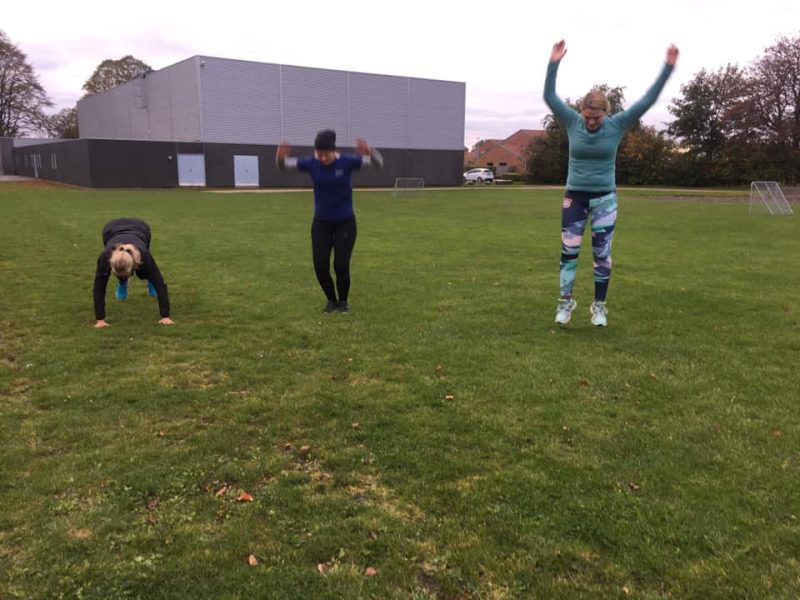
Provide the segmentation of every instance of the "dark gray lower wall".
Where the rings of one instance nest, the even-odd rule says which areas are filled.
[[[272,188],[289,187],[309,187],[310,181],[306,174],[295,172],[280,172],[275,163],[276,145],[213,144],[151,141],[79,139],[14,148],[14,160],[18,174],[87,187],[178,187],[177,154],[182,153],[205,155],[206,186],[212,188],[235,188],[234,171],[234,155],[258,156],[260,187]],[[427,186],[443,186],[462,184],[463,151],[381,149],[386,164],[382,171],[371,169],[354,173],[353,180],[354,186],[393,186],[396,177],[423,177]],[[301,156],[314,153],[311,147],[293,147],[292,155]],[[342,148],[341,152],[352,152],[354,149]]]
[[[16,170],[13,155],[13,138],[4,137],[0,137],[0,175],[12,175],[16,174]]]
[[[33,177],[91,188],[89,152],[88,140],[71,140],[29,145],[14,148],[14,161],[17,175]]]

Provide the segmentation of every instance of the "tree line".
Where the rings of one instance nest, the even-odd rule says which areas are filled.
[[[79,137],[77,113],[76,107],[66,108],[54,114],[47,114],[47,109],[52,108],[54,104],[44,89],[23,51],[11,41],[4,32],[0,29],[0,137],[44,136],[69,139]],[[138,58],[128,55],[116,60],[106,59],[101,62],[83,85],[84,97],[93,94],[110,89],[153,69]]]
[[[668,109],[673,118],[664,131],[640,123],[627,133],[618,150],[617,181],[623,185],[740,186],[754,180],[774,180],[794,186],[800,178],[800,36],[793,38],[781,36],[746,68],[729,64],[714,71],[702,70],[680,89],[680,96],[672,99]],[[546,135],[531,142],[527,149],[527,180],[532,183],[563,184],[566,179],[568,143],[566,133],[550,113],[543,122]],[[610,115],[625,109],[623,88],[600,85],[595,87],[607,93],[611,106]],[[566,99],[567,104],[578,110],[578,102]]]

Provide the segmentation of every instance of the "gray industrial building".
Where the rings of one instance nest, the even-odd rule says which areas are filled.
[[[14,147],[15,165],[18,173],[90,187],[171,187],[175,186],[246,187],[309,186],[305,174],[277,172],[274,160],[276,147],[283,139],[292,144],[294,155],[309,154],[316,131],[327,128],[336,129],[340,150],[354,148],[356,137],[364,137],[384,154],[386,167],[382,172],[368,171],[354,175],[354,185],[392,185],[397,177],[423,177],[427,185],[460,185],[462,180],[465,102],[465,83],[291,66],[200,56],[196,56],[157,71],[151,71],[113,89],[81,99],[77,107],[81,140]]]

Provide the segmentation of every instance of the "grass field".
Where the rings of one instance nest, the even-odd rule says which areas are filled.
[[[451,599],[560,598],[793,598],[800,595],[800,416],[800,224],[797,218],[750,217],[742,204],[663,201],[638,190],[621,193],[607,329],[590,326],[591,259],[585,251],[578,272],[578,309],[567,329],[552,325],[558,286],[560,191],[493,188],[429,191],[421,198],[392,199],[390,192],[356,192],[359,235],[353,259],[352,315],[321,315],[324,302],[310,263],[311,193],[217,194],[189,190],[121,191],[39,188],[7,183],[0,193],[0,598]],[[153,252],[169,285],[175,326],[159,326],[157,307],[138,280],[123,304],[108,289],[108,329],[95,331],[90,291],[104,222],[119,216],[138,216],[153,225]]]

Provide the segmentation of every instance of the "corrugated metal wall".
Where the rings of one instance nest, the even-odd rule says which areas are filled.
[[[77,106],[81,138],[151,140],[193,142],[201,141],[202,137],[196,58],[192,58],[161,70],[151,72],[110,90],[81,99]]]
[[[377,148],[440,150],[464,150],[465,83],[310,68],[198,56],[154,72],[103,93],[82,99],[77,105],[81,136],[85,138],[140,139],[174,141],[253,144],[276,144],[285,139],[294,145],[309,145],[319,129],[330,128],[337,130],[339,145],[352,146],[357,136],[365,137]]]
[[[246,61],[217,59],[204,57],[198,59],[200,83],[202,94],[200,98],[203,121],[204,142],[262,143],[266,140],[280,139],[281,131],[280,115],[281,107],[279,80],[279,66],[263,64],[258,70],[253,68],[254,63]]]

